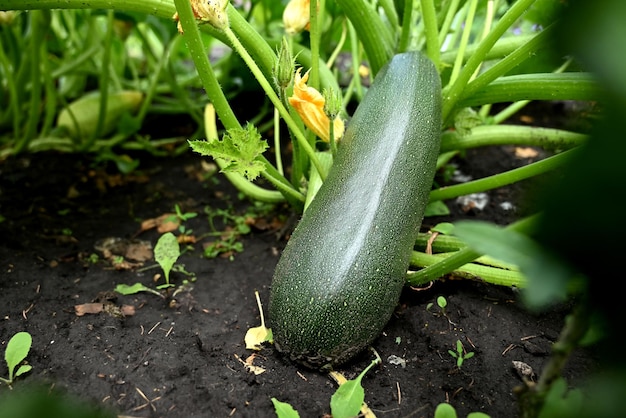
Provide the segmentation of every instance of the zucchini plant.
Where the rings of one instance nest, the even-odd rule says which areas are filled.
[[[464,239],[453,249],[437,255],[414,247],[424,211],[455,197],[491,190],[564,167],[587,141],[587,132],[508,125],[506,120],[533,100],[602,101],[605,93],[592,74],[569,56],[570,50],[552,53],[560,18],[570,3],[535,0],[376,1],[346,0],[311,2],[296,26],[262,23],[259,16],[277,20],[283,3],[250,1],[250,9],[221,0],[66,0],[3,0],[3,10],[29,10],[16,18],[28,22],[33,29],[27,43],[20,26],[1,26],[0,71],[6,78],[0,99],[7,111],[0,115],[0,130],[12,132],[3,142],[2,155],[46,149],[110,152],[115,146],[153,150],[155,146],[132,136],[133,129],[122,129],[106,140],[99,137],[106,131],[109,94],[130,84],[146,94],[133,121],[141,122],[158,92],[165,90],[161,78],[169,79],[167,93],[176,97],[204,128],[207,139],[190,141],[192,149],[214,158],[227,177],[240,191],[254,199],[275,203],[285,201],[303,217],[277,268],[270,309],[277,345],[294,357],[316,367],[338,364],[371,342],[389,316],[403,284],[420,285],[452,273],[465,277],[480,277],[488,283],[525,288],[542,261],[552,267],[559,265],[527,236],[537,228],[537,217],[524,218],[506,227],[456,225],[451,233]],[[98,56],[94,70],[101,92],[95,126],[83,140],[56,137],[54,104],[68,102],[71,96],[56,95],[47,57],[51,53],[43,41],[50,31],[59,39],[58,24],[47,18],[59,9],[105,9],[104,24],[91,28],[109,46]],[[431,188],[434,172],[466,149],[496,145],[538,146],[550,151],[551,156],[523,167],[454,186]],[[153,76],[125,84],[111,48],[116,43],[112,24],[119,13],[154,15],[161,29],[165,21],[173,34],[166,50],[148,49]],[[236,91],[227,89],[218,64],[209,62],[206,40],[219,39],[247,68],[245,81],[264,92],[272,118],[268,124],[255,119],[243,127],[230,99]],[[178,87],[170,60],[183,41],[198,73],[197,83],[208,95],[195,104]],[[582,287],[563,285],[550,293],[526,293],[538,308]],[[55,71],[67,77],[98,51],[88,43],[84,55],[72,57]],[[494,251],[520,269],[472,262],[484,253]],[[349,336],[342,321],[375,318],[370,329]],[[334,335],[316,336],[324,326],[333,328]],[[339,72],[340,57],[349,64],[351,71]],[[556,266],[551,272],[562,277],[571,273]],[[289,151],[291,166],[283,166],[284,149]],[[29,52],[29,60],[22,60],[21,49]],[[216,116],[224,129],[221,139]],[[309,102],[297,107],[295,98]],[[329,290],[336,285],[337,299]]]

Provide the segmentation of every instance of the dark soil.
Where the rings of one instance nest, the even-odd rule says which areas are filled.
[[[176,203],[185,211],[199,214],[184,224],[198,238],[211,230],[204,208],[229,208],[242,215],[251,203],[240,199],[221,174],[209,180],[200,180],[202,158],[190,153],[178,158],[145,159],[136,173],[121,177],[114,168],[79,156],[49,153],[13,158],[0,163],[0,212],[5,219],[0,225],[1,351],[15,332],[28,330],[34,341],[27,361],[34,369],[16,380],[13,391],[0,385],[0,399],[11,399],[37,383],[110,411],[115,415],[138,417],[275,417],[271,397],[291,404],[304,417],[320,417],[330,413],[329,399],[338,386],[328,375],[298,367],[268,345],[251,360],[252,351],[245,349],[244,336],[248,328],[261,324],[255,296],[257,289],[266,307],[272,274],[286,236],[280,228],[291,228],[287,211],[281,207],[257,219],[250,234],[240,238],[245,250],[229,257],[204,258],[202,247],[214,238],[201,239],[179,259],[198,279],[182,293],[165,298],[149,293],[124,296],[112,292],[117,284],[140,282],[155,289],[154,275],[161,269],[116,269],[94,245],[106,237],[146,240],[154,246],[159,235],[154,229],[141,231],[141,222],[172,211]],[[562,327],[569,306],[562,306],[541,314],[531,314],[522,306],[516,291],[469,281],[446,279],[425,290],[406,289],[395,314],[373,346],[384,362],[370,371],[363,380],[366,403],[378,417],[432,417],[437,403],[450,402],[463,418],[472,411],[482,411],[494,417],[518,417],[515,389],[523,383],[511,363],[520,360],[540,372]],[[490,203],[482,210],[447,202],[452,216],[424,219],[424,229],[441,221],[466,218],[487,219],[504,225],[520,216],[523,192],[519,185],[490,193]],[[459,159],[459,170],[476,178],[505,166],[522,165],[530,159],[516,157],[511,147],[468,152],[468,159]],[[569,384],[579,383],[596,365],[589,353],[576,351],[564,372]],[[339,370],[348,378],[354,378],[374,357],[367,351]],[[475,356],[465,361],[459,370],[449,352],[459,339]],[[441,294],[448,299],[448,319],[425,307]],[[96,301],[107,307],[103,312],[78,316],[75,306]],[[246,369],[246,360],[266,370],[257,376]],[[170,278],[178,287],[187,276],[174,271]],[[125,305],[135,307],[124,316],[116,308]],[[501,202],[510,202],[518,208],[502,209]],[[98,254],[98,261],[89,260],[92,254]],[[8,376],[3,365],[0,376]]]

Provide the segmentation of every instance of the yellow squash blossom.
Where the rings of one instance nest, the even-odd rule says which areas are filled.
[[[310,129],[321,139],[328,143],[330,139],[329,128],[330,130],[330,120],[324,111],[325,100],[321,93],[314,88],[307,85],[309,74],[308,70],[303,77],[300,73],[303,68],[298,68],[295,75],[294,82],[293,95],[288,99],[290,104],[297,112],[306,126]],[[339,140],[342,136],[344,131],[344,122],[339,116],[334,119],[333,133],[335,141]]]
[[[286,33],[290,35],[296,34],[306,29],[309,30],[310,16],[310,0],[291,0],[287,5],[283,13],[283,21]]]

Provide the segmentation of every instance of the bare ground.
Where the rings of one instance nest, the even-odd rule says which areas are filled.
[[[97,164],[86,157],[50,153],[9,159],[0,163],[0,213],[6,218],[0,225],[0,349],[17,331],[29,331],[34,342],[27,360],[34,370],[16,381],[12,390],[0,385],[0,416],[21,416],[8,408],[22,395],[29,399],[21,407],[38,403],[30,390],[37,385],[103,409],[102,414],[137,417],[275,417],[271,397],[291,404],[304,417],[321,417],[330,413],[329,399],[338,386],[328,375],[304,369],[283,358],[270,345],[254,355],[242,342],[247,329],[261,324],[254,291],[266,306],[273,270],[285,241],[277,228],[290,223],[286,209],[280,207],[256,219],[251,233],[240,238],[245,250],[228,257],[204,258],[202,247],[213,238],[200,239],[180,260],[198,279],[175,296],[162,297],[149,293],[124,296],[112,292],[116,285],[140,282],[154,289],[156,269],[115,269],[94,246],[106,237],[146,240],[154,246],[159,235],[154,229],[141,231],[141,222],[172,211],[175,205],[199,215],[184,224],[197,238],[211,231],[205,209],[219,207],[242,215],[251,204],[239,198],[224,178],[202,180],[202,158],[192,155],[143,161],[138,171],[129,177],[119,176],[112,165]],[[522,383],[511,362],[523,361],[539,373],[562,326],[568,305],[538,315],[525,310],[514,290],[473,282],[447,279],[421,291],[406,289],[394,316],[373,346],[384,362],[369,372],[363,381],[366,402],[377,417],[432,417],[437,403],[450,402],[462,417],[479,410],[495,417],[518,417],[515,388]],[[486,219],[505,224],[519,217],[522,192],[518,187],[494,191],[485,210],[464,210],[454,202],[448,202],[452,216],[424,220],[424,229],[443,220],[467,218]],[[472,151],[467,159],[459,159],[459,169],[476,177],[500,170],[500,165],[521,165],[530,159],[516,157],[513,148]],[[596,362],[591,354],[580,350],[568,361],[565,378],[574,385],[590,373]],[[340,370],[348,378],[355,377],[374,357],[368,351]],[[476,352],[459,370],[449,352],[459,339],[467,351]],[[448,319],[425,307],[441,294],[448,300]],[[100,313],[77,315],[76,306],[96,302],[107,308]],[[175,271],[170,278],[179,287],[188,276]],[[257,375],[249,371],[246,361],[265,370]],[[512,202],[518,209],[503,209],[502,202]],[[154,260],[145,260],[144,266],[154,265]],[[125,316],[118,309],[127,304]]]

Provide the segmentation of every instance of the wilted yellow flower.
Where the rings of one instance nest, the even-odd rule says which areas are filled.
[[[310,0],[290,0],[283,13],[283,21],[285,30],[289,35],[293,35],[305,30],[309,30],[310,16]]]
[[[288,99],[290,104],[297,112],[306,126],[310,129],[321,139],[327,143],[330,139],[330,120],[324,111],[325,99],[319,91],[312,87],[307,86],[309,72],[307,71],[303,77],[300,73],[303,68],[298,68],[295,75],[294,82],[293,95]],[[342,136],[344,132],[344,122],[340,117],[336,117],[333,122],[333,131],[335,141],[339,140]]]
[[[229,22],[226,8],[230,0],[190,0],[191,5],[194,16],[197,20],[208,23],[217,29],[222,29],[228,26]],[[178,30],[181,34],[183,33],[182,26],[180,25],[178,13],[177,11],[172,18],[178,22]]]

